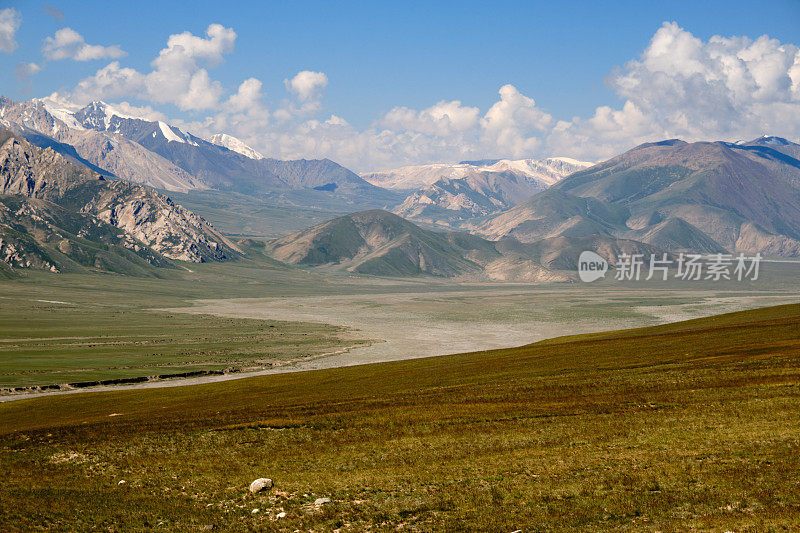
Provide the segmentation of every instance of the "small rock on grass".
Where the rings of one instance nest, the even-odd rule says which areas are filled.
[[[325,497],[320,497],[322,498],[317,498],[314,503],[315,506],[320,506],[332,503],[330,499]]]
[[[260,478],[255,480],[250,484],[249,489],[251,493],[256,493],[273,488],[273,483],[271,479],[267,478]]]

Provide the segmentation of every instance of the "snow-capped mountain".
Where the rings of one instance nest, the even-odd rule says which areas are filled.
[[[8,127],[37,146],[44,148],[50,147],[73,161],[99,172],[132,182],[172,191],[185,191],[209,188],[204,183],[162,156],[127,138],[117,131],[122,120],[145,121],[124,115],[116,115],[117,111],[101,102],[82,107],[51,98],[35,99],[25,102],[15,102],[9,99],[0,97],[0,116]]]
[[[464,221],[471,218],[493,214],[517,204],[536,192],[548,188],[568,174],[591,166],[591,164],[566,158],[541,159],[465,161],[457,164],[435,164],[406,167],[361,175],[368,181],[376,185],[399,191],[413,190],[393,212],[416,221],[449,228],[458,227]]]
[[[207,140],[212,143],[243,155],[252,159],[260,160],[265,158],[263,155],[239,139],[227,134],[221,133],[210,136]]]
[[[73,115],[82,127],[118,134],[163,157],[199,180],[207,187],[229,189],[250,193],[272,189],[310,189],[323,187],[330,191],[358,188],[370,188],[371,186],[349,170],[329,160],[305,160],[287,161],[265,158],[238,139],[223,134],[215,137],[224,141],[226,145],[208,141],[162,121],[151,121],[119,114],[109,105],[102,102],[94,102],[78,111]]]
[[[543,159],[499,160],[490,160],[454,163],[439,163],[410,166],[361,174],[362,178],[374,185],[389,189],[406,190],[410,191],[433,184],[440,179],[462,179],[480,172],[511,173],[541,187],[550,186],[568,174],[588,167],[593,164],[561,157]]]
[[[74,147],[77,157],[72,157],[73,162],[88,165],[94,170],[130,181],[168,190],[183,191],[214,188],[238,191],[247,194],[259,194],[280,189],[296,190],[309,189],[347,195],[357,190],[362,196],[385,196],[385,192],[371,185],[349,170],[330,160],[301,160],[285,161],[266,158],[239,140],[226,135],[214,136],[214,142],[210,142],[167,123],[125,113],[102,101],[93,102],[85,106],[78,106],[66,101],[51,97],[19,103],[4,98],[0,99],[0,120],[17,133],[26,137],[33,131],[42,147],[63,148],[65,156]]]

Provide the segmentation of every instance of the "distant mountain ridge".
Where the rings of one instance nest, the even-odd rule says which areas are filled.
[[[463,179],[478,173],[510,173],[540,189],[548,187],[570,173],[591,166],[591,163],[566,158],[552,157],[543,159],[524,159],[516,160],[498,159],[474,161],[464,161],[456,164],[440,163],[402,167],[394,169],[362,173],[361,177],[374,185],[385,188],[411,191],[434,184],[441,179]]]
[[[41,148],[52,147],[55,142],[64,147],[70,146],[80,158],[79,164],[88,163],[94,170],[101,169],[105,173],[132,182],[173,191],[185,191],[208,188],[202,182],[163,157],[120,135],[87,128],[81,125],[74,116],[81,109],[67,108],[47,99],[18,103],[0,96],[0,118],[6,126]]]
[[[650,243],[673,251],[688,250],[714,253],[721,251],[756,253],[784,256],[800,256],[800,162],[792,156],[800,145],[774,137],[744,143],[664,141],[644,144],[614,158],[573,174],[546,190],[517,205],[474,226],[473,230],[492,239],[510,236],[526,243],[561,236],[579,237],[601,235]]]
[[[436,226],[457,228],[463,221],[476,217],[490,215],[517,204],[534,193],[551,186],[570,173],[586,168],[592,164],[564,158],[548,158],[540,160],[529,159],[515,160],[486,160],[453,164],[430,164],[362,174],[365,179],[376,185],[395,190],[414,190],[392,211],[406,218]]]

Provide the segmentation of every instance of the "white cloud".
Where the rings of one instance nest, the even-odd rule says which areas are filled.
[[[319,98],[323,89],[328,85],[328,79],[325,73],[304,70],[295,75],[291,80],[285,78],[284,83],[287,89],[297,97],[302,102],[314,100]]]
[[[155,68],[167,70],[174,69],[187,69],[189,65],[196,65],[198,61],[205,61],[210,66],[216,66],[222,62],[224,54],[229,54],[233,51],[237,33],[231,28],[226,28],[219,24],[210,24],[206,31],[207,37],[198,37],[187,31],[180,34],[173,34],[168,38],[167,47],[161,50],[158,57],[152,63]]]
[[[126,115],[150,121],[168,121],[167,116],[163,113],[156,110],[149,106],[137,106],[125,101],[114,103],[113,107],[120,112]]]
[[[478,125],[480,110],[476,107],[463,106],[460,101],[441,101],[431,107],[418,111],[404,107],[397,107],[389,111],[380,121],[380,126],[395,130],[409,130],[429,135],[444,136],[461,134],[474,128]]]
[[[532,97],[513,85],[500,86],[496,102],[482,110],[455,100],[443,100],[421,110],[399,106],[380,116],[368,128],[357,128],[321,106],[320,99],[328,82],[327,74],[305,70],[283,83],[294,98],[268,108],[260,79],[249,78],[227,91],[207,73],[233,50],[236,32],[213,23],[202,38],[185,32],[171,36],[147,75],[112,63],[77,86],[74,94],[107,98],[134,96],[152,103],[170,103],[183,110],[208,110],[201,119],[173,122],[203,137],[216,133],[235,135],[266,155],[279,158],[328,157],[360,171],[425,162],[500,157],[538,157],[558,155],[594,160],[611,156],[643,142],[679,137],[687,140],[752,138],[765,133],[800,139],[800,48],[765,36],[757,38],[716,36],[704,41],[671,22],[658,29],[641,55],[609,75],[608,83],[623,102],[618,106],[599,105],[590,116],[559,120],[538,106]]]
[[[16,33],[20,26],[21,22],[21,16],[17,10],[13,8],[0,9],[0,52],[7,53],[13,52],[17,47],[17,43],[15,39]]]
[[[158,57],[150,64],[155,69],[146,77],[146,86],[151,100],[160,103],[171,103],[176,105],[182,110],[197,110],[212,109],[217,106],[224,92],[222,85],[217,81],[211,79],[204,66],[215,67],[223,61],[223,56],[232,52],[237,35],[232,28],[226,28],[219,24],[211,24],[207,29],[205,38],[192,35],[189,31],[173,35],[168,38],[167,47],[161,50]]]
[[[747,37],[727,37],[715,36],[704,42],[674,23],[663,23],[640,58],[627,64],[624,69],[611,78],[610,83],[619,95],[631,102],[663,129],[688,138],[734,138],[756,136],[764,132],[790,136],[800,135],[800,49],[794,44],[783,44],[764,35],[754,40]],[[763,119],[774,115],[777,108],[789,113],[796,124],[794,128]]]
[[[487,112],[481,121],[483,139],[488,143],[495,145],[501,154],[513,157],[525,157],[537,152],[542,143],[541,136],[551,128],[555,122],[551,115],[537,108],[533,99],[521,94],[513,85],[505,85],[499,90],[500,98]]]
[[[242,112],[262,105],[263,96],[261,92],[262,86],[262,82],[255,78],[250,78],[241,83],[236,93],[229,97],[227,104],[232,110]]]
[[[107,100],[120,98],[135,94],[143,90],[146,77],[134,69],[121,67],[118,61],[114,61],[101,69],[93,76],[80,81],[71,94],[71,98],[78,103],[87,103],[94,100]]]
[[[17,78],[20,82],[25,82],[32,76],[36,74],[41,71],[41,67],[35,63],[31,63],[19,62],[15,67],[14,71]]]
[[[100,70],[93,76],[80,81],[74,92],[74,97],[79,100],[90,98],[114,98],[134,96],[154,103],[173,104],[182,110],[207,110],[216,108],[225,92],[221,83],[211,78],[206,68],[215,67],[223,61],[223,56],[233,51],[236,34],[231,28],[226,28],[218,24],[210,24],[206,31],[206,37],[195,36],[188,32],[171,35],[167,41],[167,45],[151,63],[153,70],[147,74],[128,68],[121,68],[118,62],[114,62]]]
[[[77,61],[87,61],[101,59],[111,59],[123,57],[127,54],[117,45],[108,46],[94,45],[87,44],[83,36],[67,26],[55,32],[54,36],[45,38],[42,48],[42,53],[45,58],[53,61],[69,59]]]

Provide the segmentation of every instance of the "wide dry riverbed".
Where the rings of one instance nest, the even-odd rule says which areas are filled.
[[[258,299],[200,300],[190,307],[169,309],[170,312],[186,312],[230,317],[317,322],[349,327],[362,337],[381,341],[333,356],[295,363],[294,370],[318,369],[518,346],[559,336],[653,325],[757,307],[797,302],[797,295],[730,294],[720,295],[715,292],[631,290],[605,291],[555,288],[545,289],[511,289],[382,294],[376,295],[299,297]]]
[[[462,290],[329,296],[198,300],[187,307],[167,309],[171,312],[206,314],[228,317],[327,323],[350,328],[358,337],[376,340],[373,344],[325,357],[302,361],[258,372],[158,381],[112,387],[117,389],[177,386],[242,378],[257,375],[309,370],[517,346],[559,336],[645,326],[758,307],[796,302],[799,296],[792,291],[733,291],[654,289],[618,289],[582,286],[542,286],[466,287]],[[0,401],[50,394],[76,393],[107,388],[97,387],[72,391],[31,393],[0,397]]]

